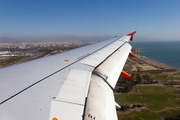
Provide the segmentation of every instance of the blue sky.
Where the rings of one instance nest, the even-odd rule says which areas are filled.
[[[180,40],[180,0],[0,0],[0,37],[7,37],[30,36],[52,36],[63,35],[94,36],[98,35],[100,36],[109,35],[113,36],[120,35],[124,35],[136,30],[137,32],[136,39],[143,40]]]

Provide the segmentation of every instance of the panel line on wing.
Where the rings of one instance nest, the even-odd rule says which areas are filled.
[[[71,103],[82,104],[83,106],[84,102],[84,98],[88,96],[87,95],[89,86],[90,79],[91,77],[91,73],[92,72],[83,70],[75,69],[71,69],[67,77],[66,78],[66,79],[61,88],[55,100],[64,101],[66,101]]]
[[[6,99],[1,102],[0,101],[0,105],[4,103],[18,95],[23,92],[37,84],[41,82],[55,74],[70,66],[74,64],[75,63],[76,63],[81,60],[85,58],[83,57],[77,60],[62,68],[49,75],[34,83],[28,86],[20,91],[13,95],[12,95]],[[86,56],[86,57],[93,54],[94,53],[95,53],[100,50],[111,44],[119,39],[118,37],[117,39],[116,39],[104,46],[98,49],[91,53],[88,53],[90,54]]]
[[[78,58],[76,59],[82,59],[90,55],[88,54],[90,53],[87,53]]]
[[[117,52],[115,51],[122,47],[125,43],[128,43],[126,42],[121,42],[121,44],[120,45],[114,44],[116,42],[111,43],[113,44],[107,45],[107,47],[105,47],[105,48],[98,51],[96,51],[98,52],[94,54],[89,56],[81,61],[80,62],[80,63],[95,67],[99,65],[104,61],[115,52]],[[112,51],[110,53],[110,51],[107,53],[105,53],[104,49],[106,49],[107,50],[108,49]],[[96,54],[96,58],[95,60],[94,57]],[[97,56],[98,55],[99,53],[99,56]],[[116,48],[113,48],[114,47]]]
[[[54,100],[54,101],[67,103],[70,104],[74,104],[84,106],[84,104],[80,104],[72,102],[65,101],[59,100]]]

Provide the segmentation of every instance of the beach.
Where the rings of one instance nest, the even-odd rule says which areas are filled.
[[[124,70],[131,73],[139,72],[143,73],[144,72],[156,72],[163,71],[161,72],[165,71],[163,72],[167,71],[168,72],[179,71],[179,69],[165,64],[159,62],[148,58],[147,57],[135,54],[135,57],[130,57],[128,58],[126,63],[124,67]]]

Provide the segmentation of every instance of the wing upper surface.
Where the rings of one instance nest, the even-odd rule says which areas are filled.
[[[49,119],[50,108],[57,103],[52,101],[56,100],[54,99],[62,101],[62,97],[66,102],[67,98],[66,94],[59,94],[63,91],[66,91],[70,84],[77,88],[77,86],[73,84],[80,79],[73,79],[75,82],[72,82],[72,78],[73,75],[69,76],[71,79],[68,78],[68,74],[73,73],[69,71],[79,72],[83,74],[87,74],[88,75],[83,77],[85,77],[87,81],[83,83],[82,81],[81,89],[82,87],[84,92],[79,95],[84,94],[83,98],[87,97],[87,93],[88,89],[87,86],[89,86],[92,72],[97,65],[101,64],[112,54],[122,46],[123,46],[126,41],[131,38],[128,35],[123,38],[117,37],[109,40],[103,41],[99,43],[94,44],[59,54],[31,61],[17,65],[12,66],[0,69],[0,83],[1,81],[0,88],[0,119],[13,120],[25,119],[29,120],[36,119]],[[77,105],[70,105],[70,110],[73,106],[78,109],[84,110],[84,106],[77,107]],[[71,95],[73,91],[72,90],[69,94],[70,97],[67,99],[71,99]],[[78,105],[79,103],[80,97],[76,99]],[[63,89],[62,85],[67,87]],[[61,105],[66,105],[66,103],[62,103]],[[70,101],[74,103],[74,100]],[[55,109],[51,109],[51,112]],[[63,61],[68,60],[69,62]],[[81,90],[80,88],[76,91]],[[51,107],[51,102],[53,103]],[[76,85],[81,84],[81,81],[80,83]]]
[[[104,41],[103,43],[94,44],[92,50],[92,46],[87,46],[73,50],[65,52],[60,54],[54,55],[36,60],[32,61],[31,61],[17,65],[12,66],[0,69],[1,83],[3,83],[4,84],[0,84],[0,92],[4,90],[6,90],[6,92],[5,94],[1,93],[0,103],[2,102],[10,96],[12,96],[18,92],[43,79],[45,80],[48,76],[50,76],[67,67],[75,63],[80,60],[85,56],[83,55],[91,54],[95,51],[105,46],[103,45],[105,44],[109,44],[114,40],[116,39],[112,39],[108,41]],[[71,62],[66,62],[63,60],[68,60]],[[9,86],[9,84],[10,83],[13,85]],[[7,89],[10,87],[12,89]],[[66,77],[66,75],[63,76]]]

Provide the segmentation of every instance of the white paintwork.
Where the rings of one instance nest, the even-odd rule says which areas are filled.
[[[13,98],[4,103],[0,105],[0,120],[17,120],[19,119],[34,120],[42,119],[47,120],[49,117],[51,100],[55,97],[57,96],[59,89],[62,86],[63,82],[63,77],[61,73],[57,73],[39,84],[38,84],[27,90],[26,90]],[[9,85],[11,85],[10,82]],[[7,88],[10,89],[10,88],[11,87]]]
[[[71,69],[62,87],[55,100],[52,100],[51,105],[50,115],[49,120],[51,120],[55,117],[58,119],[72,119],[72,118],[76,120],[77,118],[77,120],[81,118],[82,119],[83,112],[84,108],[85,99],[87,96],[88,89],[91,76],[91,72],[82,70]]]
[[[53,118],[57,118],[59,120],[82,120],[82,117],[84,106],[76,104],[71,104],[67,103],[54,100],[53,100],[51,104],[51,109],[50,116],[49,120],[53,120]]]
[[[96,53],[101,54],[107,56],[114,52],[114,50],[106,47],[101,50]]]
[[[122,45],[125,43],[121,41],[116,41],[111,44],[100,50],[86,58],[79,62],[90,66],[91,66],[95,67],[105,60],[109,55],[110,55],[117,49]]]
[[[89,46],[87,46],[66,52],[54,55],[47,57],[42,58],[24,63],[23,63],[16,65],[3,68],[0,68],[0,83],[1,81],[0,88],[0,93],[1,97],[0,98],[0,102],[1,102],[6,99],[27,87],[28,86],[40,80],[57,71],[67,66],[76,61],[82,56],[88,53],[92,53],[97,50],[101,48],[115,40],[116,39],[111,39],[106,41],[105,41],[95,44],[93,44]],[[66,59],[70,61],[71,62],[65,62]],[[77,68],[81,68],[79,65]],[[63,75],[65,79],[66,76]],[[3,91],[6,90],[6,92]]]
[[[129,42],[129,41],[131,37],[132,36],[124,36],[119,39],[120,40],[124,42]]]
[[[108,44],[117,39],[118,38],[114,38],[109,40],[83,47],[77,49],[43,58],[16,65],[11,66],[3,68],[0,68],[0,103],[14,95],[17,94],[16,96],[8,100],[0,105],[0,120],[17,120],[21,119],[32,120],[37,120],[41,119],[46,120],[49,118],[51,102],[52,98],[57,96],[62,85],[65,79],[68,74],[70,69],[76,69],[88,71],[92,71],[94,68],[83,64],[81,64],[78,62],[82,56],[93,53],[94,52]],[[33,85],[33,84],[40,80],[44,80],[34,85]],[[71,62],[65,62],[66,59]],[[26,88],[31,85],[33,86],[29,88]],[[22,93],[16,94],[21,91]]]
[[[89,89],[89,84],[91,76],[91,72],[90,71],[86,71],[82,70],[71,69],[62,87],[55,100],[57,101],[61,101],[66,102],[73,104],[79,104],[84,105],[85,101],[85,97],[87,97],[88,87]]]
[[[82,119],[83,108],[84,108],[83,104],[84,100],[80,100],[80,98],[72,98],[71,95],[78,95],[83,98],[86,96],[88,89],[87,87],[89,83],[87,82],[91,75],[90,74],[96,66],[102,62],[118,48],[125,43],[120,40],[120,36],[112,39],[105,41],[73,50],[59,54],[20,64],[4,68],[0,68],[0,120],[18,120],[22,119],[31,120],[43,120],[52,119],[53,117],[57,117],[61,119]],[[111,119],[116,120],[116,114],[113,93],[109,86],[105,82],[100,79],[99,83],[102,83],[102,87],[105,91],[100,96],[100,97],[104,96],[105,105],[108,109],[105,114],[106,114],[105,118],[111,120]],[[61,91],[64,91],[68,90],[69,83],[72,88],[76,90],[80,93],[73,94],[71,90],[66,92],[68,95],[64,94],[64,92],[61,95]],[[77,72],[83,73],[87,74],[80,79],[76,79],[76,75],[73,74]],[[72,87],[72,84],[77,82],[82,83],[82,85],[78,84]],[[104,104],[103,101],[100,109],[104,116],[103,110],[106,109],[101,109]],[[127,42],[126,35],[122,40]],[[71,110],[74,113],[69,114],[67,113]],[[93,62],[89,63],[89,57]],[[68,74],[71,70],[73,71],[72,74]],[[108,82],[111,82],[109,75]],[[64,60],[69,60],[69,62],[65,62]],[[111,84],[113,85],[115,82],[114,80]],[[100,93],[94,90],[94,93]],[[97,80],[93,83],[92,84],[96,84]],[[95,62],[91,59],[96,59]],[[97,88],[97,85],[93,86]],[[111,58],[116,52],[112,56],[107,59]],[[61,88],[62,84],[64,87]],[[81,61],[86,61],[84,63]],[[90,104],[92,102],[89,100]],[[79,87],[78,89],[75,87]],[[79,90],[84,89],[81,91]],[[56,99],[53,98],[56,97]]]
[[[85,59],[81,62],[79,63],[87,64],[87,65],[95,67],[107,57],[106,55],[98,53],[95,53],[93,54],[86,59]]]
[[[100,77],[96,75],[92,75],[90,85],[89,91],[87,99],[87,104],[85,112],[85,120],[92,120],[92,117],[94,120],[94,118],[98,120],[117,120],[116,109],[116,107],[120,107],[119,105],[115,103],[114,99],[113,90],[110,88],[112,87],[114,88],[117,81],[124,65],[131,49],[131,46],[127,43],[124,44],[124,45],[119,48],[119,49],[106,59],[103,63],[98,66],[95,70],[96,71],[107,76],[108,77],[107,81],[111,86],[111,87]]]
[[[130,51],[131,50],[131,46],[127,43],[125,44],[121,47],[110,57],[99,66],[96,70],[97,71],[108,76],[108,79],[107,80],[110,85],[114,88],[116,84],[117,80],[118,79],[121,72],[126,61]]]
[[[107,48],[109,48],[115,50],[121,46],[117,44],[115,44],[114,43],[107,46]],[[122,44],[123,44],[123,43],[122,42]]]
[[[69,119],[73,119],[77,120],[81,118],[82,119],[83,112],[84,108],[85,99],[87,96],[88,89],[91,76],[91,72],[82,70],[71,69],[62,87],[55,100],[52,100],[51,104],[51,108],[49,120],[51,120],[55,117],[60,120],[64,119],[69,120]]]
[[[115,107],[114,96],[112,89],[99,77],[94,75],[92,75],[91,82],[90,81],[90,86],[88,95],[86,108],[85,113],[85,120],[94,120],[93,118],[95,118],[95,120],[112,120],[117,120],[116,109]],[[90,117],[92,116],[92,118]]]

